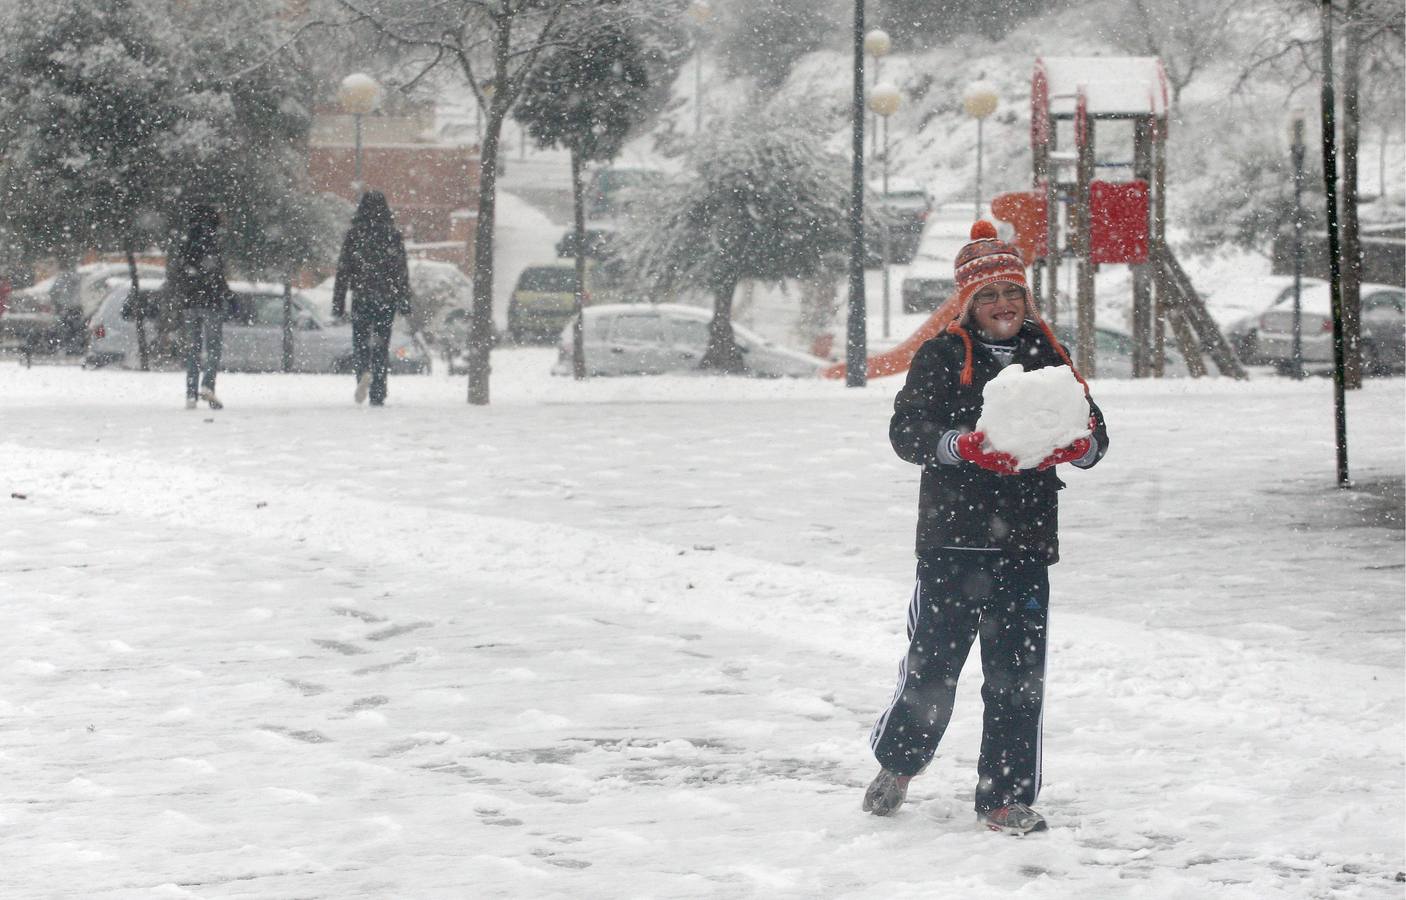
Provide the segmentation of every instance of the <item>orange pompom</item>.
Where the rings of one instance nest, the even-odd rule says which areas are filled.
[[[972,226],[970,232],[970,240],[990,239],[994,239],[998,237],[997,229],[991,222],[984,220],[978,220]]]

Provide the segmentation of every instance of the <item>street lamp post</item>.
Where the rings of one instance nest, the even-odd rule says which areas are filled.
[[[688,14],[695,22],[694,73],[694,135],[701,133],[702,123],[702,34],[705,27],[714,14],[712,6],[705,0],[695,0],[688,8]]]
[[[965,112],[977,120],[977,153],[974,210],[974,220],[982,218],[982,179],[983,149],[983,120],[995,111],[999,98],[993,87],[985,82],[976,82],[969,87],[963,99]]]
[[[866,34],[864,40],[864,51],[874,60],[873,86],[877,88],[880,75],[882,58],[888,54],[891,48],[891,38],[883,29],[873,29]],[[871,157],[877,155],[878,131],[876,117],[871,117],[870,121],[871,139]]]
[[[896,87],[887,83],[879,83],[872,89],[868,103],[870,110],[883,119],[883,140],[881,196],[887,201],[889,190],[889,118],[901,106],[901,95]],[[890,334],[890,275],[889,266],[890,244],[890,225],[885,208],[880,233],[882,276],[882,287],[883,337],[888,338]]]
[[[1305,120],[1303,114],[1296,114],[1291,122],[1291,153],[1294,169],[1293,272],[1292,375],[1295,380],[1303,380],[1301,289],[1303,262],[1302,234],[1303,230],[1302,199],[1305,154],[1306,150],[1304,142]]]
[[[353,192],[359,194],[362,188],[362,117],[374,111],[379,105],[382,93],[380,85],[370,76],[363,73],[355,73],[345,77],[339,87],[338,98],[342,108],[353,116],[355,129]]]
[[[852,55],[853,76],[851,106],[852,152],[850,213],[851,242],[849,266],[849,300],[846,333],[846,386],[863,387],[867,382],[867,360],[865,316],[863,203],[864,199],[864,19],[864,0],[854,0],[854,21]]]

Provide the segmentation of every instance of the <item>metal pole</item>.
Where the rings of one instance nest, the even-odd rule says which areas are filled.
[[[849,271],[849,304],[846,339],[846,384],[850,387],[863,387],[867,381],[867,352],[866,348],[864,260],[864,0],[854,0],[852,131],[852,172],[850,222],[851,228],[851,247]]]
[[[360,193],[362,184],[362,114],[354,114],[355,130],[354,173],[354,180],[353,185],[355,193]]]
[[[587,373],[584,352],[585,263],[583,178],[582,177],[580,153],[573,149],[571,155],[573,206],[573,231],[576,243],[575,266],[575,281],[573,294],[572,355],[573,378],[578,381],[585,379]]]
[[[1337,194],[1337,164],[1336,157],[1332,35],[1332,0],[1321,0],[1322,41],[1322,78],[1321,91],[1322,123],[1322,151],[1326,201],[1328,250],[1333,331],[1335,428],[1335,441],[1337,452],[1337,485],[1341,488],[1350,487],[1347,453],[1345,394],[1345,356]]]
[[[883,320],[882,334],[887,339],[890,335],[890,258],[891,224],[886,216],[882,224],[881,238],[882,279],[883,302],[882,306]],[[884,115],[883,122],[882,192],[887,204],[889,188],[889,115]]]
[[[877,118],[877,113],[871,112],[869,124],[871,136],[871,148],[870,153],[871,159],[877,155],[878,151],[878,146],[879,132]],[[879,81],[881,65],[881,58],[877,55],[873,57],[874,67],[874,72],[871,84],[871,88],[877,86]]]
[[[1294,214],[1293,269],[1294,281],[1292,331],[1292,378],[1301,381],[1304,377],[1302,350],[1301,284],[1303,265],[1303,253],[1302,234],[1303,230],[1302,197],[1305,151],[1303,118],[1293,120],[1293,139],[1291,150],[1294,168]]]
[[[983,149],[983,132],[984,118],[978,118],[978,140],[977,151],[974,213],[974,221],[982,218],[982,173]]]

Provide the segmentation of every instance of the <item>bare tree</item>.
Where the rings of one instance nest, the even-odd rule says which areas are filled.
[[[1337,0],[1332,7],[1338,44],[1335,48],[1340,80],[1335,87],[1341,102],[1339,209],[1345,355],[1345,387],[1356,388],[1362,385],[1360,290],[1363,272],[1358,220],[1360,131],[1363,120],[1399,121],[1406,11],[1399,0]],[[1280,0],[1280,8],[1291,15],[1281,17],[1281,28],[1268,30],[1248,56],[1239,80],[1241,85],[1267,70],[1296,88],[1316,82],[1322,75],[1318,52],[1320,37],[1315,23],[1319,0]]]
[[[490,352],[493,342],[492,299],[496,213],[496,182],[502,127],[528,79],[549,49],[574,46],[592,30],[643,13],[628,0],[449,0],[428,4],[414,0],[336,0],[338,7],[350,14],[351,24],[366,27],[397,46],[418,63],[418,71],[404,87],[410,89],[434,71],[452,66],[485,115],[479,188],[479,204],[474,251],[474,285],[468,353],[468,403],[485,406],[489,401]],[[655,3],[655,10],[673,5]]]
[[[1172,94],[1172,105],[1179,106],[1181,93],[1204,69],[1223,56],[1229,44],[1229,35],[1235,5],[1224,0],[1127,0],[1120,16],[1115,22],[1114,39],[1124,50],[1141,55],[1161,57]]]

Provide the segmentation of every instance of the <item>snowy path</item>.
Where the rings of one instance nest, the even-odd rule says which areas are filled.
[[[6,849],[0,897],[64,897],[869,896],[1184,897],[1401,897],[1402,837],[1401,530],[1357,523],[1363,499],[1322,488],[1332,463],[1299,419],[1321,414],[1303,385],[1098,386],[1120,452],[1065,493],[1066,553],[1056,575],[1045,808],[1055,830],[1022,842],[973,832],[968,809],[977,737],[979,673],[969,670],[946,748],[894,821],[859,814],[857,797],[872,771],[863,736],[891,687],[907,584],[914,475],[883,446],[884,386],[849,394],[812,385],[739,385],[686,379],[579,386],[514,377],[508,356],[494,408],[466,410],[460,382],[399,378],[383,415],[346,407],[344,379],[229,377],[221,416],[176,410],[173,378],[55,370],[0,373],[0,443],[9,498],[0,517],[0,631],[5,669],[0,755],[10,776],[0,802]],[[1399,475],[1403,457],[1398,380],[1355,396],[1358,477]],[[83,405],[97,384],[112,405]]]

